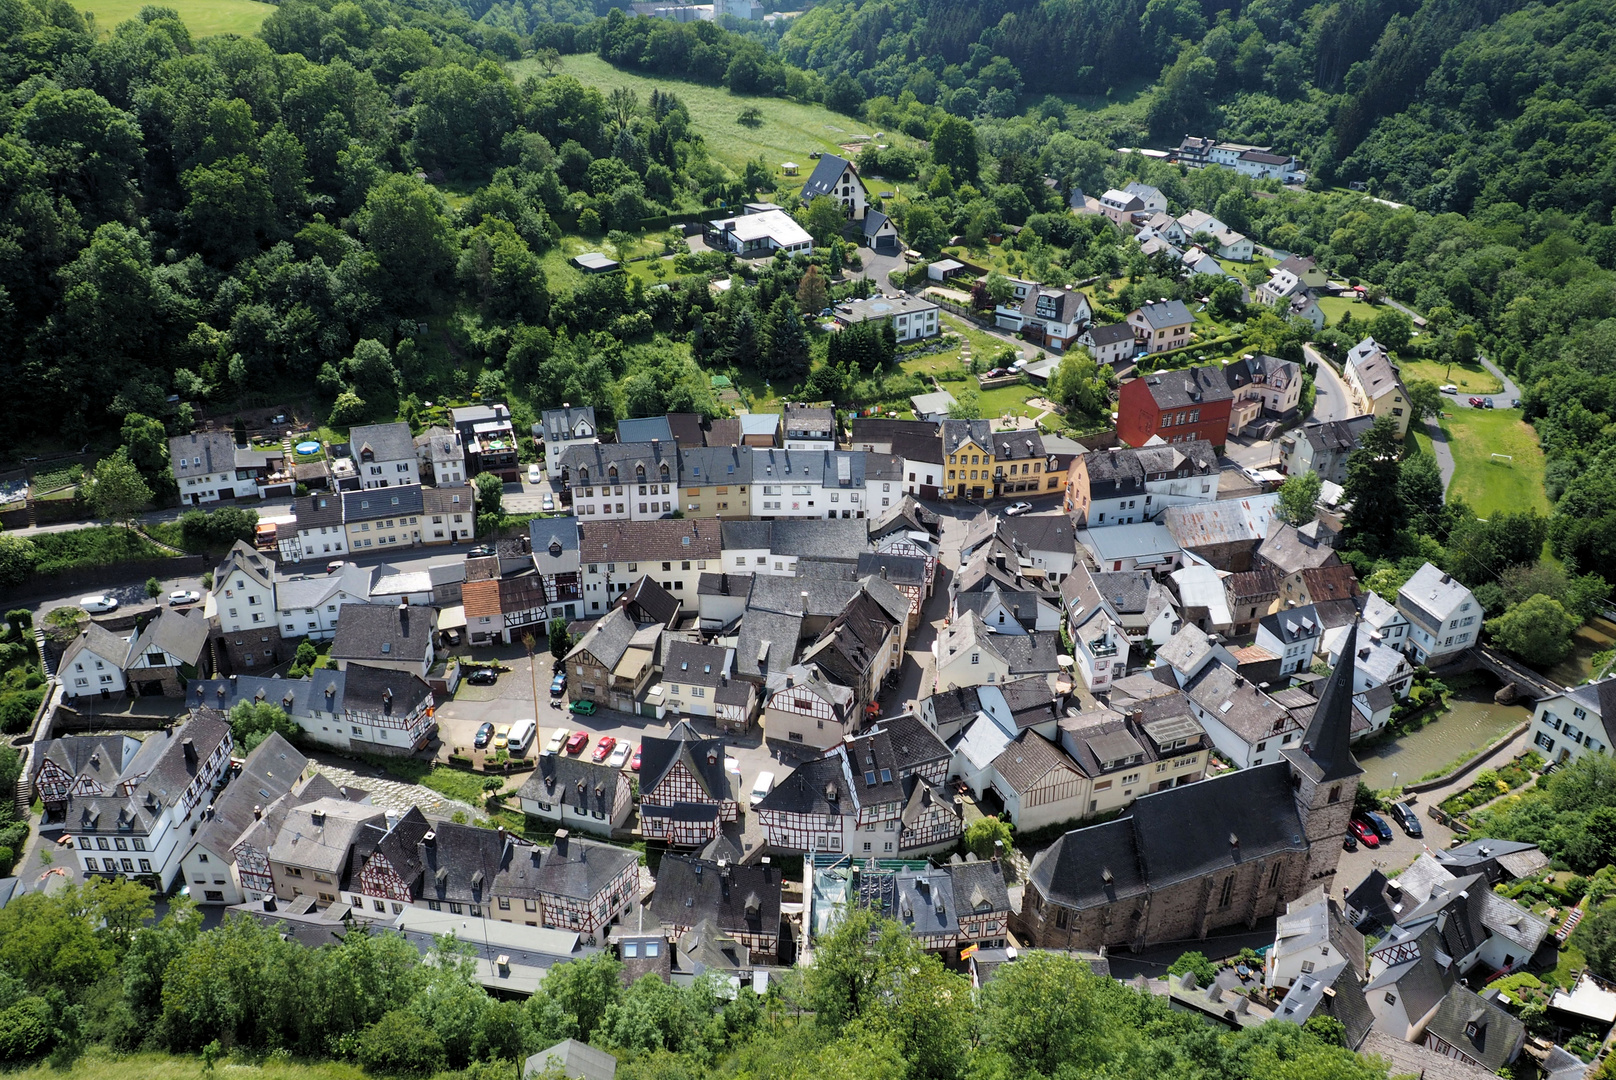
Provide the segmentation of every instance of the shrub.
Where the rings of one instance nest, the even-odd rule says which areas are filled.
[[[1191,951],[1183,954],[1168,968],[1168,975],[1179,975],[1189,971],[1193,973],[1199,986],[1203,987],[1210,986],[1216,977],[1216,967],[1201,951]]]
[[[0,1012],[0,1061],[15,1062],[40,1055],[48,1048],[52,1037],[51,1008],[42,997],[26,997]]]
[[[14,734],[26,731],[44,699],[44,689],[30,689],[7,693],[0,696],[0,733]]]
[[[395,1010],[386,1014],[363,1032],[360,1038],[357,1057],[365,1071],[383,1075],[406,1077],[427,1077],[444,1068],[446,1061],[445,1047],[433,1028],[421,1023],[415,1015],[403,1010]]]

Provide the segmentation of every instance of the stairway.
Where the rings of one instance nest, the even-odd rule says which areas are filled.
[[[1584,909],[1580,906],[1572,911],[1555,935],[1556,941],[1562,944],[1566,941],[1584,916]]]

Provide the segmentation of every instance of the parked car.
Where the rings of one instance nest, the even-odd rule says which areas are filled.
[[[989,370],[984,377],[989,379],[1003,377],[1011,374],[1008,369],[1002,367],[998,367]]]
[[[580,754],[588,744],[590,738],[586,732],[580,730],[572,733],[566,742],[565,747],[566,752],[570,754]]]
[[[470,673],[466,681],[473,685],[493,685],[497,682],[498,674],[493,668],[480,667]]]
[[[547,512],[555,510],[555,503],[553,497],[550,493],[545,493],[542,498],[541,509]]]
[[[561,752],[571,734],[567,727],[558,727],[554,732],[546,748],[546,753],[555,754]]]
[[[531,463],[528,467],[526,473],[528,484],[540,484],[543,480],[543,471],[537,463]]]
[[[606,763],[611,768],[621,770],[629,760],[631,753],[637,755],[637,749],[634,744],[625,741],[617,744]]]
[[[1423,830],[1416,814],[1406,802],[1398,802],[1393,804],[1391,813],[1398,823],[1409,836],[1417,839],[1423,837]]]
[[[1369,848],[1378,848],[1380,844],[1379,836],[1371,825],[1359,818],[1353,818],[1349,823],[1349,834]]]
[[[1365,811],[1363,817],[1372,827],[1382,841],[1389,844],[1394,838],[1394,832],[1384,818],[1372,811]]]
[[[1482,407],[1485,409],[1494,409],[1494,404],[1492,398],[1488,397],[1482,399]]]
[[[501,725],[495,729],[492,744],[493,749],[497,751],[507,749],[509,744],[509,737],[511,729],[511,725]]]
[[[329,574],[339,573],[346,564],[343,560],[337,560],[328,563],[325,571]]]
[[[1511,399],[1511,408],[1521,408],[1521,399],[1518,397]]]
[[[82,597],[78,601],[78,606],[89,613],[103,613],[115,610],[119,605],[119,601],[108,593]]]
[[[551,697],[560,697],[564,695],[566,686],[566,677],[564,672],[558,672],[554,675],[550,688],[550,693]]]
[[[168,600],[169,606],[174,607],[197,603],[201,598],[199,592],[192,590],[182,590],[169,593]]]
[[[485,722],[478,728],[474,738],[474,748],[481,749],[486,748],[494,735],[495,728],[492,723]]]
[[[596,712],[598,707],[595,702],[587,699],[581,699],[571,704],[570,709],[573,713],[583,715],[592,715]]]
[[[641,756],[642,746],[636,746],[629,760],[629,766],[630,770],[636,773],[640,771],[642,760]]]
[[[1453,384],[1445,384],[1439,387],[1439,389],[1442,394],[1457,395],[1458,391],[1458,387]]]
[[[597,742],[591,758],[598,763],[603,762],[616,747],[617,741],[614,736],[604,735]]]
[[[1016,516],[1027,513],[1033,509],[1032,503],[1023,501],[1014,503],[1005,510],[1006,516]]]
[[[1472,396],[1468,398],[1468,404],[1472,407],[1481,408],[1483,400],[1480,396]]]
[[[752,787],[749,798],[749,807],[756,807],[770,792],[774,784],[774,774],[770,771],[764,771],[758,775]]]
[[[1358,843],[1354,836],[1349,832],[1344,839],[1343,850],[1349,852],[1354,852],[1358,850]]]

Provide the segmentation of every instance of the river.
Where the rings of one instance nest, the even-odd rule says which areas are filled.
[[[1488,679],[1476,688],[1452,695],[1449,710],[1441,718],[1398,740],[1380,743],[1367,750],[1356,751],[1356,755],[1365,772],[1362,780],[1372,788],[1388,788],[1395,784],[1406,786],[1422,777],[1488,745],[1504,732],[1529,719],[1533,711],[1521,705],[1506,706],[1495,704],[1492,699],[1495,688]]]

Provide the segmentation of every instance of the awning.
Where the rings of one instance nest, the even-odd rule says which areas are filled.
[[[467,620],[464,605],[452,605],[440,609],[437,628],[441,631],[452,629],[464,629],[467,625]]]

